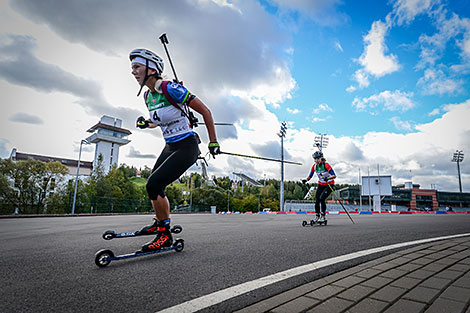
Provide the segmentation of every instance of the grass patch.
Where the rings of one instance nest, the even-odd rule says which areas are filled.
[[[142,177],[130,177],[129,180],[130,181],[134,183],[135,184],[140,187],[141,186],[145,186],[147,181],[148,180]]]

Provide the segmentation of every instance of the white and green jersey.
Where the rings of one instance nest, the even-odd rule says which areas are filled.
[[[149,111],[151,122],[161,127],[164,139],[168,143],[172,143],[177,142],[194,134],[190,124],[189,120],[182,111],[171,104],[164,94],[157,91],[153,92],[147,91],[144,95],[145,102]],[[169,82],[167,86],[168,93],[183,110],[185,101],[189,98],[190,92],[183,86],[177,83]]]

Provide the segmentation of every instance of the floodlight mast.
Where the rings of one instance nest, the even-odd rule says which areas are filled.
[[[453,155],[453,157],[452,162],[456,162],[457,164],[458,173],[459,183],[459,189],[462,194],[461,174],[460,173],[460,162],[462,162],[464,158],[464,154],[462,150],[456,150],[456,151]]]
[[[284,205],[283,207],[284,197],[284,155],[283,140],[286,134],[286,132],[287,126],[285,121],[281,123],[280,133],[279,131],[278,135],[281,139],[281,174],[280,195],[280,211],[284,211]]]
[[[329,140],[326,134],[320,134],[317,136],[315,136],[314,141],[314,145],[320,150],[318,151],[322,151],[322,149],[327,147]]]

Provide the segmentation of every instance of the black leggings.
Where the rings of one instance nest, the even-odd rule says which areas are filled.
[[[316,214],[320,214],[320,204],[321,206],[321,210],[322,214],[326,214],[326,200],[330,194],[331,192],[330,186],[329,188],[328,185],[318,185],[318,187],[315,198],[315,208]]]
[[[191,136],[175,143],[167,143],[157,160],[147,181],[146,187],[150,200],[156,200],[158,196],[165,197],[164,188],[181,176],[190,166],[196,162],[197,158],[200,153],[197,140],[195,136]]]

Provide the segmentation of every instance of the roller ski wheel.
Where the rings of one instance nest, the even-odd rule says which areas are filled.
[[[103,239],[107,240],[111,240],[117,236],[116,232],[112,230],[108,230],[104,232],[102,236],[103,238]]]
[[[114,256],[114,254],[111,250],[103,249],[101,250],[99,250],[95,255],[95,264],[99,267],[105,267],[111,262],[111,258],[115,257]]]
[[[127,259],[150,255],[169,251],[174,250],[177,252],[183,251],[184,247],[184,239],[176,239],[172,245],[172,246],[164,248],[158,250],[150,251],[145,252],[141,250],[139,250],[133,253],[120,255],[115,256],[111,250],[103,249],[98,251],[95,255],[95,263],[99,268],[106,267],[112,261]]]
[[[175,251],[178,252],[179,252],[183,251],[184,247],[184,240],[182,239],[176,239],[174,243],[173,242],[173,247],[175,247]]]
[[[302,226],[304,227],[310,225],[308,226],[313,226],[315,225],[315,221],[314,220],[310,220],[310,222],[308,221],[304,221],[302,222]]]
[[[138,232],[129,232],[117,233],[113,230],[107,230],[102,235],[103,239],[107,240],[111,240],[115,238],[120,238],[133,237],[150,235],[154,235],[157,233],[155,232],[151,233],[141,234]],[[181,225],[174,225],[174,226],[170,228],[170,232],[176,234],[177,234],[181,233],[183,229]]]

